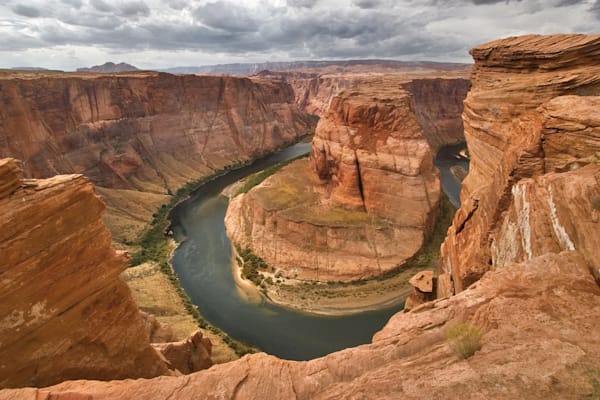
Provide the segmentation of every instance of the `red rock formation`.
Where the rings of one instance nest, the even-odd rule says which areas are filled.
[[[555,399],[584,398],[592,393],[594,380],[600,370],[600,343],[597,339],[597,329],[600,324],[600,289],[587,270],[586,260],[576,252],[564,252],[533,258],[525,263],[511,265],[487,274],[475,285],[455,296],[426,304],[409,313],[396,314],[381,332],[375,335],[373,343],[342,351],[309,362],[289,362],[263,354],[250,355],[231,363],[214,366],[210,369],[184,377],[165,377],[149,380],[101,382],[87,381],[66,382],[50,388],[0,391],[0,399],[148,399],[187,399],[208,398],[231,399],[396,399],[422,399],[426,398],[469,399],[491,398],[496,399]],[[481,349],[466,360],[459,359],[448,347],[447,332],[452,325],[465,322],[482,329]]]
[[[584,168],[577,169],[591,162],[600,147],[598,97],[557,97],[565,94],[600,95],[600,36],[568,35],[542,36],[531,35],[492,42],[470,50],[476,63],[472,73],[472,87],[466,100],[464,113],[465,133],[471,156],[470,173],[464,181],[461,196],[462,205],[455,218],[442,249],[442,263],[438,297],[460,291],[477,280],[485,271],[541,254],[569,249],[579,249],[594,269],[599,269],[598,258],[592,256],[597,250],[600,225],[593,221],[596,214],[590,202],[599,192],[597,163]]]
[[[32,386],[44,386],[70,379],[117,379],[136,377],[152,377],[169,372],[164,362],[150,345],[141,317],[126,285],[117,276],[126,266],[126,258],[111,248],[111,237],[101,218],[104,207],[88,180],[80,175],[59,176],[44,180],[17,180],[19,171],[14,160],[3,160],[0,164],[1,187],[6,187],[5,182],[11,182],[12,190],[2,192],[0,199],[0,304],[0,387]],[[11,173],[5,174],[8,165]]]
[[[208,338],[204,338],[200,330],[185,341],[167,343],[153,344],[153,347],[161,352],[168,361],[171,368],[176,369],[183,374],[187,374],[209,368],[212,364],[211,358],[212,344]]]
[[[4,106],[0,110],[0,157],[13,156],[24,161],[24,169],[26,177],[48,177],[60,173],[82,173],[104,189],[99,190],[108,201],[113,231],[122,232],[131,228],[132,220],[145,224],[159,205],[168,201],[167,193],[175,191],[189,181],[208,175],[213,170],[272,151],[278,147],[312,131],[314,122],[293,105],[294,93],[289,85],[281,81],[226,77],[177,76],[168,74],[146,72],[114,75],[66,74],[34,74],[24,75],[6,74],[0,76],[0,100]],[[149,193],[143,199],[138,192]]]
[[[381,79],[372,79],[369,84],[341,94],[333,98],[328,112],[319,122],[311,151],[311,169],[304,160],[296,162],[248,193],[232,200],[226,218],[226,227],[233,242],[244,248],[250,248],[270,265],[281,269],[285,276],[313,280],[351,280],[377,275],[398,267],[418,251],[433,227],[439,204],[440,186],[437,170],[433,167],[431,151],[413,110],[411,94],[402,87],[407,78],[394,81],[392,76]]]

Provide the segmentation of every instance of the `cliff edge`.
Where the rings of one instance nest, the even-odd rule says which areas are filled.
[[[472,87],[465,101],[464,121],[466,137],[471,158],[470,171],[462,185],[461,204],[442,248],[438,296],[442,297],[463,290],[482,276],[486,271],[500,268],[509,263],[524,261],[545,253],[576,249],[583,254],[594,271],[600,267],[597,255],[600,237],[596,200],[600,194],[600,166],[598,162],[600,147],[600,120],[598,116],[600,89],[600,35],[562,35],[546,36],[530,35],[491,42],[471,49],[475,64],[472,73]]]
[[[150,377],[170,373],[166,363],[150,345],[145,325],[126,285],[117,277],[128,264],[125,256],[114,251],[111,246],[111,236],[102,220],[104,205],[94,193],[93,187],[86,178],[80,175],[64,175],[42,180],[19,179],[21,172],[15,159],[0,160],[0,253],[2,261],[0,274],[0,387],[31,386],[44,386],[70,379],[116,379]]]

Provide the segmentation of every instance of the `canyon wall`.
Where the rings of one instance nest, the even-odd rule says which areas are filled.
[[[80,175],[64,175],[42,180],[19,179],[20,171],[17,160],[5,159],[0,161],[0,253],[2,261],[0,268],[0,387],[31,386],[44,386],[70,379],[118,379],[155,376],[170,373],[162,357],[151,347],[144,323],[126,285],[117,277],[128,264],[125,256],[114,251],[111,246],[111,236],[102,220],[104,205],[94,193],[93,187],[86,178]]]
[[[462,182],[461,205],[442,249],[438,295],[445,296],[462,290],[479,279],[484,272],[513,262],[526,260],[541,254],[566,250],[578,250],[586,257],[592,269],[599,269],[598,258],[592,256],[598,249],[600,230],[597,211],[592,201],[600,195],[599,180],[600,121],[597,116],[600,92],[600,36],[569,35],[541,36],[532,35],[488,43],[470,50],[476,63],[472,73],[472,87],[466,100],[463,117],[471,162],[469,176]]]
[[[259,79],[186,75],[182,76],[147,72],[101,76],[86,74],[26,74],[6,73],[0,76],[0,157],[14,157],[23,160],[25,176],[42,178],[61,173],[82,173],[97,185],[109,208],[108,222],[119,240],[135,238],[159,205],[168,202],[168,196],[186,183],[210,174],[215,170],[265,154],[312,131],[315,121],[297,109],[292,88],[285,82]]]
[[[467,84],[461,79],[436,79],[430,83],[412,80],[406,76],[391,75],[380,77],[362,77],[352,88],[332,97],[328,110],[320,119],[312,145],[310,160],[299,160],[285,168],[248,193],[231,200],[226,219],[227,232],[233,242],[243,248],[249,248],[273,267],[280,268],[285,277],[312,280],[354,280],[379,275],[399,267],[418,251],[432,230],[439,207],[440,193],[439,175],[432,163],[432,153],[426,137],[430,135],[439,143],[450,137],[456,141],[456,125],[460,125],[460,95],[466,95]],[[441,112],[441,122],[436,126],[428,122],[429,135],[420,122],[435,120],[435,112]],[[447,106],[436,105],[440,102],[452,103]],[[435,88],[447,88],[436,92]],[[444,136],[446,126],[449,133]]]
[[[444,247],[446,267],[457,260],[477,260],[484,250],[492,259],[492,269],[484,256],[484,276],[455,295],[417,306],[411,312],[395,314],[384,328],[374,336],[372,343],[304,362],[290,362],[260,353],[187,376],[110,382],[72,381],[41,389],[1,390],[0,399],[168,399],[218,398],[223,399],[271,398],[276,399],[430,399],[570,399],[595,398],[600,380],[600,342],[596,339],[600,322],[600,289],[592,274],[597,272],[600,203],[598,175],[600,156],[596,147],[598,132],[598,96],[561,96],[560,85],[573,85],[580,94],[596,94],[597,69],[600,37],[571,35],[511,38],[478,47],[472,52],[480,58],[485,54],[490,68],[507,73],[509,59],[515,63],[510,77],[490,74],[490,70],[475,77],[481,80],[473,89],[472,101],[479,94],[488,97],[477,109],[487,117],[476,121],[472,102],[464,115],[469,124],[469,149],[477,168],[469,176],[470,183],[463,191],[463,205]],[[460,358],[448,347],[448,330],[462,322],[481,329],[480,349],[467,359]],[[494,169],[508,173],[514,184],[494,188],[507,198],[490,193]],[[485,217],[495,221],[492,240],[469,233],[476,227],[486,234],[489,227],[478,221]],[[500,218],[486,217],[481,210],[494,211],[500,202],[505,206]],[[529,99],[533,106],[513,109],[512,103]],[[473,186],[485,171],[491,172],[489,180]],[[483,83],[493,84],[494,90],[480,92]],[[502,151],[495,165],[485,160]],[[550,93],[536,106],[536,98],[545,93],[543,87]],[[0,185],[0,193],[12,190],[10,185]],[[503,115],[497,126],[491,114]],[[481,186],[482,196],[469,201]],[[509,102],[506,90],[514,86]],[[0,166],[0,177],[7,172]]]
[[[397,313],[384,328],[374,336],[373,343],[348,349],[306,362],[285,361],[262,353],[248,356],[236,361],[183,377],[162,377],[157,379],[104,382],[90,381],[70,381],[49,388],[0,391],[0,400],[75,399],[240,399],[448,399],[571,399],[592,398],[593,385],[600,376],[600,343],[597,339],[597,328],[600,324],[600,289],[587,270],[586,261],[575,251],[535,257],[524,263],[511,265],[489,273],[475,285],[455,296],[425,304],[408,313]],[[446,339],[448,330],[458,323],[467,323],[482,328],[481,349],[468,359],[460,359],[450,349]]]

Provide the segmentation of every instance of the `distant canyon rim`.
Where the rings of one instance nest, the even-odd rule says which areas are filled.
[[[0,395],[0,399],[209,398],[337,399],[342,398],[531,398],[535,399],[594,398],[600,393],[600,345],[598,341],[600,294],[600,35],[530,35],[493,41],[471,49],[475,64],[464,82],[465,71],[430,72],[411,78],[371,74],[310,77],[279,73],[250,78],[181,76],[144,72],[104,76],[65,74],[39,76],[33,73],[0,76],[1,157],[21,158],[0,162],[1,253],[7,256],[0,281],[0,385]],[[233,202],[231,210],[246,218],[228,216],[228,229],[244,227],[243,240],[264,248],[264,257],[295,258],[299,238],[282,254],[269,248],[280,244],[279,227],[320,245],[320,236],[295,228],[289,215],[268,214],[284,196],[268,197],[272,190],[295,194],[293,178],[306,176],[307,193],[332,206],[393,220],[408,211],[423,240],[432,224],[430,214],[439,200],[439,180],[431,164],[431,153],[465,133],[471,164],[461,192],[461,204],[444,241],[434,281],[423,280],[414,286],[434,292],[436,299],[414,297],[412,310],[394,315],[372,342],[305,362],[291,362],[261,353],[210,367],[211,344],[200,334],[186,341],[150,346],[150,337],[165,327],[139,312],[126,285],[118,277],[127,261],[111,247],[111,236],[99,216],[104,207],[88,178],[108,205],[107,221],[116,241],[130,244],[162,204],[187,182],[265,154],[312,131],[316,121],[305,110],[320,114],[310,159],[295,162]],[[457,357],[449,345],[448,333],[463,323],[480,331],[478,347],[469,357]],[[461,101],[432,102],[450,80],[458,81],[467,94],[460,120]],[[342,267],[328,260],[326,271],[298,270],[308,278],[346,278]],[[409,207],[387,208],[397,191],[404,201],[419,203],[418,213]],[[391,184],[397,172],[421,191],[407,194],[410,183]],[[364,85],[379,79],[381,83],[404,81],[391,88]]]

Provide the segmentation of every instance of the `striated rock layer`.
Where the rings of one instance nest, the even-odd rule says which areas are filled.
[[[311,150],[310,161],[300,160],[285,168],[249,192],[232,200],[226,216],[226,227],[231,240],[242,248],[249,248],[270,265],[280,269],[285,276],[309,280],[353,280],[379,275],[399,267],[419,250],[433,227],[439,206],[440,194],[439,174],[432,164],[432,152],[416,111],[421,105],[447,101],[442,90],[436,100],[430,87],[454,87],[453,103],[461,93],[466,94],[466,86],[462,80],[435,79],[431,84],[391,75],[366,79],[359,85],[332,98],[328,111],[319,121]],[[419,116],[428,115],[432,121],[436,110],[446,110],[443,119],[451,120],[450,114],[454,113],[453,125],[459,125],[461,107],[423,106]],[[428,124],[429,133],[442,132],[448,124],[441,122],[437,129]],[[416,97],[410,90],[421,91]]]
[[[0,75],[0,100],[4,106],[0,110],[0,157],[15,157],[24,161],[24,172],[27,177],[44,178],[60,173],[82,173],[97,185],[109,208],[109,223],[119,239],[133,239],[159,205],[168,201],[168,196],[186,183],[207,175],[217,169],[267,153],[312,131],[315,122],[294,105],[294,92],[288,83],[255,78],[214,77],[189,75],[179,76],[162,73],[142,72],[108,75],[51,73],[43,74],[7,73]]]
[[[342,351],[308,362],[285,361],[263,354],[257,354],[184,377],[163,377],[149,380],[101,382],[87,381],[66,382],[50,388],[0,391],[0,399],[168,399],[259,399],[422,399],[427,398],[462,399],[568,399],[591,398],[593,386],[600,376],[600,343],[597,339],[597,330],[600,325],[600,290],[590,274],[585,259],[575,251],[541,256],[488,273],[475,285],[455,296],[425,304],[408,313],[398,313],[373,339],[373,343]],[[463,322],[482,328],[481,349],[467,360],[460,359],[449,349],[446,338],[448,328]]]
[[[471,161],[469,174],[463,182],[460,207],[442,249],[438,297],[460,291],[477,280],[485,271],[550,252],[575,249],[581,252],[595,271],[600,267],[599,258],[592,255],[597,252],[600,229],[598,210],[593,207],[593,199],[600,195],[600,166],[597,161],[600,148],[600,120],[598,113],[600,90],[600,36],[568,35],[542,36],[531,35],[497,41],[479,46],[471,50],[476,63],[472,73],[472,87],[466,100],[463,117]]]
[[[126,266],[126,258],[111,248],[111,237],[102,220],[103,204],[94,193],[92,185],[82,175],[63,175],[44,180],[18,180],[19,169],[15,160],[1,160],[0,165],[0,187],[4,188],[6,182],[11,182],[12,190],[1,192],[0,201],[0,319],[0,387],[31,386],[44,386],[70,379],[119,379],[131,377],[151,377],[170,372],[163,360],[150,345],[144,323],[126,285],[117,276]],[[8,165],[12,173],[5,174]]]

